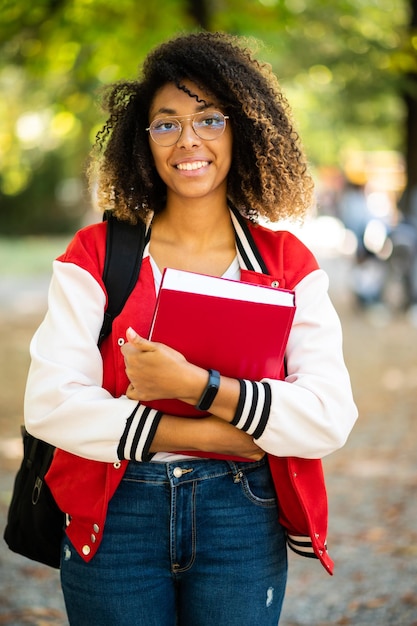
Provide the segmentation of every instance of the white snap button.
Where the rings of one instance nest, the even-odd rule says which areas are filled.
[[[125,342],[124,338],[120,337],[117,342],[119,346],[123,346]]]
[[[98,533],[100,529],[99,530],[99,525],[97,524],[93,524],[93,529],[95,533]]]
[[[96,542],[96,536],[93,534],[92,533],[90,537],[93,544],[94,543]]]
[[[115,462],[113,465],[114,468],[116,469],[120,469],[121,465],[121,463],[119,462]]]
[[[82,551],[85,556],[89,555],[91,550],[89,545],[84,545],[82,549]]]
[[[183,473],[181,468],[180,467],[176,467],[173,471],[173,474],[176,478],[180,478],[181,477]]]
[[[275,280],[271,282],[271,287],[275,288],[279,286],[279,281]]]

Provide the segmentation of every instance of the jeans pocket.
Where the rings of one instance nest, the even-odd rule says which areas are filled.
[[[272,507],[276,506],[277,502],[275,490],[273,482],[268,465],[264,465],[260,467],[252,469],[247,469],[240,472],[240,483],[246,497],[252,502],[258,505],[266,507]]]

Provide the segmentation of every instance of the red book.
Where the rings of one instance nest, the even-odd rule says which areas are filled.
[[[286,346],[295,311],[295,295],[292,291],[166,268],[164,272],[149,336],[151,340],[166,344],[182,353],[189,362],[207,369],[215,369],[225,376],[260,381],[263,377],[279,379]],[[175,399],[169,399],[144,403],[168,414],[182,416],[201,416],[206,415],[192,406]]]

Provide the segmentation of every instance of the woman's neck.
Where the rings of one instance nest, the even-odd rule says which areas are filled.
[[[171,236],[178,244],[181,240],[203,246],[205,242],[209,242],[211,238],[218,239],[222,232],[232,232],[232,228],[227,199],[222,197],[221,201],[215,198],[192,198],[188,199],[172,197],[168,199],[165,209],[153,219],[153,228],[157,227],[166,232],[167,236]]]
[[[161,270],[165,267],[170,267],[209,274],[222,275],[236,255],[234,231],[230,217],[230,212],[226,203],[223,207],[197,201],[183,203],[171,203],[159,214],[155,216],[152,225],[152,233],[150,245],[150,253]]]

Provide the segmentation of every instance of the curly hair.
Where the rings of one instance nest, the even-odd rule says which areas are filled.
[[[94,187],[99,208],[112,210],[121,219],[135,222],[139,219],[146,221],[150,214],[162,211],[166,200],[166,187],[154,167],[146,129],[149,124],[149,111],[156,92],[169,82],[193,95],[184,88],[183,81],[188,80],[217,100],[224,113],[229,116],[233,134],[232,165],[228,175],[228,200],[246,217],[256,222],[261,216],[271,222],[286,218],[301,219],[312,203],[313,184],[298,136],[293,125],[288,103],[270,66],[255,59],[247,39],[222,33],[197,32],[178,36],[162,44],[149,53],[143,64],[142,73],[136,81],[124,81],[108,86],[103,97],[104,108],[108,113],[107,121],[97,137],[88,172],[90,185]]]

